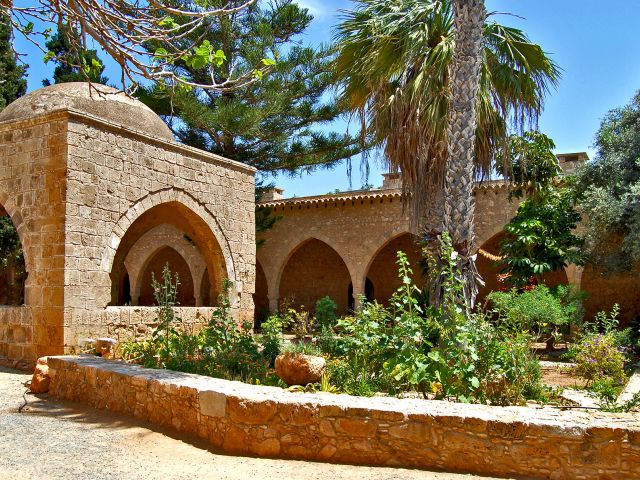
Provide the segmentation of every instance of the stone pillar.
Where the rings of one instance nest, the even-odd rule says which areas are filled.
[[[279,305],[278,306],[279,301],[278,294],[271,294],[271,292],[268,296],[269,304],[269,311],[273,313],[278,311]]]
[[[354,282],[352,283],[353,287],[353,294],[352,294],[354,301],[354,310],[360,309],[361,305],[361,299],[360,297],[365,294],[364,287],[364,282]]]
[[[565,273],[566,273],[569,285],[575,286],[579,289],[581,285],[581,278],[585,267],[578,266],[571,264],[565,268]]]

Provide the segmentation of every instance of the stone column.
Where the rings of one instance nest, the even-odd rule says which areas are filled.
[[[585,267],[578,266],[571,264],[565,268],[565,273],[566,273],[569,285],[575,286],[579,289],[581,285],[581,278]]]

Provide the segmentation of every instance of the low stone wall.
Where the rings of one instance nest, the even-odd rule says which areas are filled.
[[[640,477],[640,416],[633,414],[608,414],[590,411],[560,411],[552,408],[500,407],[454,404],[446,402],[388,398],[366,398],[327,394],[299,394],[272,387],[262,387],[182,373],[148,369],[93,357],[50,357],[51,395],[122,413],[202,437],[227,453],[360,464],[412,467],[500,475],[563,479],[627,479]]]
[[[66,326],[67,334],[69,338],[69,345],[77,345],[82,338],[113,337],[119,342],[135,338],[148,338],[153,330],[157,325],[157,316],[156,307],[128,306],[110,306],[105,309],[92,311],[85,311],[74,315],[70,324]],[[217,307],[177,307],[173,309],[175,314],[182,322],[176,322],[175,327],[192,328],[196,330],[207,324]]]

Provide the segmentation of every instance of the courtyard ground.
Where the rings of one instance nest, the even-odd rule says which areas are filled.
[[[33,479],[43,480],[54,479],[92,480],[97,478],[113,480],[152,479],[271,479],[374,480],[382,479],[461,480],[486,479],[490,477],[419,471],[415,470],[324,464],[320,463],[230,456],[211,451],[206,443],[142,422],[108,412],[88,408],[78,404],[53,400],[46,395],[26,395],[27,403],[20,414],[17,409],[23,404],[24,382],[30,379],[30,374],[0,367],[0,479],[14,480]]]

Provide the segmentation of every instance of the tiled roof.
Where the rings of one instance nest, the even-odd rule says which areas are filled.
[[[301,205],[331,203],[339,202],[393,198],[399,198],[403,195],[401,189],[381,189],[359,190],[321,195],[301,197],[296,197],[260,202],[259,205],[273,207],[291,205]],[[474,189],[478,190],[499,189],[508,187],[508,183],[503,180],[491,180],[478,183]]]

